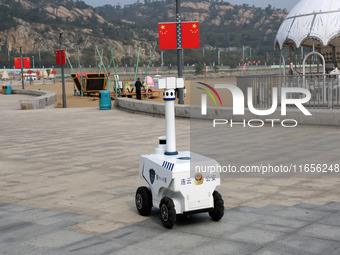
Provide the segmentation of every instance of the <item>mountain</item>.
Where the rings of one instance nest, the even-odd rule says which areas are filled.
[[[24,46],[22,51],[27,55],[36,55],[38,51],[45,52],[46,62],[53,60],[53,53],[59,46],[59,33],[63,32],[64,43],[71,55],[75,56],[74,48],[78,47],[81,51],[82,55],[81,59],[84,64],[95,63],[95,44],[104,49],[104,56],[111,56],[107,46],[111,43],[116,50],[115,54],[118,63],[132,64],[135,60],[138,52],[138,45],[141,44],[141,50],[142,64],[147,63],[150,56],[150,51],[157,40],[157,22],[175,22],[175,1],[171,0],[159,1],[144,0],[144,4],[138,3],[123,7],[107,5],[102,7],[93,8],[81,1],[63,0],[0,0],[0,64],[8,64],[7,55],[8,47],[12,56],[18,52],[20,46]],[[201,44],[213,58],[214,52],[216,48],[227,51],[240,51],[243,45],[252,48],[257,55],[263,58],[267,52],[273,52],[273,43],[276,32],[288,11],[268,7],[264,9],[252,7],[245,5],[235,5],[220,1],[187,0],[181,2],[182,21],[200,21]],[[191,64],[201,60],[197,50],[186,50],[185,59]],[[168,51],[168,62],[175,64],[175,51]],[[160,55],[158,50],[154,55],[154,59],[159,61]]]
[[[121,58],[126,51],[130,48],[133,55],[137,55],[139,40],[135,34],[132,26],[122,22],[111,23],[96,12],[95,9],[87,5],[83,1],[61,0],[0,0],[0,43],[1,49],[0,54],[1,64],[7,64],[7,51],[8,47],[12,55],[17,54],[20,46],[23,46],[23,51],[24,55],[29,55],[33,54],[37,56],[38,51],[49,53],[46,64],[53,62],[53,54],[55,50],[59,48],[59,33],[63,31],[63,43],[74,56],[76,46],[80,49],[83,54],[82,61],[94,63],[94,58],[95,44],[101,48],[106,47],[104,56],[110,56],[107,48],[110,42],[113,48],[116,48],[116,57]],[[90,59],[85,55],[91,55]]]

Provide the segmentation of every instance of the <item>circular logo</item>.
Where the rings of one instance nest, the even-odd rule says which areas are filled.
[[[203,184],[204,178],[202,174],[199,173],[195,175],[195,182],[194,180],[195,185],[199,185]]]

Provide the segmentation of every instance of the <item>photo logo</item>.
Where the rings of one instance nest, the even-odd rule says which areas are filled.
[[[268,109],[256,109],[253,102],[253,88],[247,88],[247,102],[248,110],[253,114],[259,116],[267,116],[273,114],[277,110],[278,104],[278,99],[281,97],[280,107],[281,105],[281,116],[287,116],[287,106],[290,105],[296,106],[304,115],[309,116],[313,115],[305,108],[304,104],[310,101],[311,97],[311,93],[308,89],[300,88],[287,87],[285,88],[281,88],[280,95],[277,88],[272,88],[272,106]],[[222,107],[222,101],[220,96],[215,89],[226,89],[231,92],[233,100],[233,115],[245,115],[245,97],[242,90],[235,85],[225,84],[217,84],[213,87],[205,83],[197,82],[200,84],[208,88],[215,93],[219,100]],[[278,119],[268,119],[264,120],[258,119],[254,119],[247,122],[249,127],[262,127],[265,122],[271,122],[274,128],[274,122],[280,121],[283,127],[296,127],[298,124],[296,120],[292,119],[282,121]],[[201,94],[201,115],[207,115],[207,94]],[[231,128],[233,125],[233,120],[215,119],[214,122],[214,127],[219,124],[231,124]],[[213,100],[216,106],[217,105],[216,101],[212,94],[209,90],[198,87],[197,88],[207,93]],[[246,119],[236,124],[243,124],[244,128],[246,125]],[[294,123],[288,125],[287,123]]]
[[[304,115],[309,116],[313,115],[302,105],[308,102],[311,98],[311,94],[309,90],[302,88],[294,88],[290,87],[288,88],[281,88],[281,115],[285,116],[286,114],[287,105],[294,105],[301,110]],[[232,93],[233,101],[233,115],[244,115],[245,110],[244,101],[245,103],[244,95],[241,89],[233,85],[221,84],[216,84],[214,88],[223,89],[228,89]],[[248,106],[250,112],[256,115],[264,116],[269,115],[275,112],[277,108],[278,102],[278,89],[273,87],[272,91],[273,94],[272,99],[272,105],[270,109],[260,110],[254,108],[253,101],[253,93],[252,88],[248,88],[247,100]],[[222,107],[222,102],[220,96],[212,86],[203,83],[199,83],[209,87],[218,97]],[[206,115],[207,104],[206,99],[204,102],[203,97],[205,95],[202,95],[202,103],[201,108],[206,113],[201,115]],[[290,94],[302,94],[306,96],[302,98],[286,98]],[[213,99],[216,106],[216,102],[210,92],[205,89],[197,87],[202,90],[203,90],[210,95]]]
[[[211,86],[205,83],[199,82],[197,82],[197,83],[206,87],[210,89],[217,97],[219,101],[221,106],[223,106],[221,98],[217,91]],[[207,113],[207,106],[206,108],[207,102],[207,96],[206,94],[202,94],[202,106],[201,111],[202,115],[206,115]],[[195,87],[205,92],[211,97],[214,102],[215,106],[217,106],[217,103],[214,97],[210,91],[204,88],[199,87]],[[205,106],[204,108],[203,106],[204,104]]]

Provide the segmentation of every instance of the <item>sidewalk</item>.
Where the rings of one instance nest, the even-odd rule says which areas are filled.
[[[20,110],[21,108],[19,102],[21,100],[27,99],[28,98],[32,98],[31,96],[16,94],[6,95],[0,94],[0,111],[16,110]]]
[[[182,252],[186,254],[219,254],[321,254],[327,250],[332,252],[326,254],[339,254],[340,218],[339,204],[330,202],[340,202],[340,179],[230,179],[222,178],[222,185],[218,189],[223,195],[227,212],[221,223],[212,222],[206,214],[197,215],[187,220],[181,219],[172,231],[162,228],[159,218],[158,210],[154,209],[152,217],[146,218],[138,215],[134,203],[136,187],[146,184],[138,177],[139,155],[152,153],[157,145],[157,137],[165,134],[165,120],[161,118],[118,111],[100,111],[96,108],[80,108],[28,111],[5,110],[1,114],[0,145],[0,203],[0,245],[10,254],[20,254],[24,251],[29,254],[134,254],[138,248],[139,254],[178,254]],[[178,150],[189,150],[189,120],[179,118],[176,122],[177,144]],[[310,133],[338,136],[338,128],[314,128],[304,127]],[[273,150],[268,141],[259,135],[252,139],[261,141],[263,154]],[[276,131],[280,136],[279,127]]]

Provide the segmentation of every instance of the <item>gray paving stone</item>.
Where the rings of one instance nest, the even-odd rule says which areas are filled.
[[[158,250],[156,254],[154,250],[142,248],[138,247],[138,251],[135,246],[129,246],[127,247],[122,249],[118,251],[114,251],[110,253],[107,253],[107,255],[133,255],[137,253],[135,252],[138,252],[138,255],[148,255],[152,254],[163,255],[177,255],[181,254],[180,252],[171,250]]]
[[[248,243],[260,246],[263,246],[286,236],[287,234],[285,233],[274,231],[260,229],[256,228],[249,227],[245,227],[243,228],[235,231],[228,236],[226,238],[233,241],[244,243]]]
[[[276,242],[269,248],[276,251],[288,251],[292,254],[296,254],[305,253],[318,255],[322,254],[326,254],[340,246],[339,242],[332,241],[303,236],[297,235],[298,234],[293,234],[284,239]]]
[[[32,209],[31,207],[22,206],[13,204],[9,204],[5,203],[7,204],[3,203],[5,204],[0,205],[0,209],[5,211],[14,212],[21,212],[28,211]]]
[[[158,235],[151,240],[147,239],[148,240],[141,241],[133,245],[132,245],[136,250],[143,249],[150,250],[154,253],[160,251],[172,251],[174,255],[180,253],[184,250],[188,250],[197,246],[201,244],[203,239],[211,239],[209,238],[203,237],[199,235],[194,235],[180,232],[176,231],[166,231],[159,235]]]
[[[83,240],[72,244],[62,248],[60,251],[63,254],[92,255],[94,254],[99,255],[110,254],[118,251],[124,248],[129,244],[131,244],[131,242],[127,242],[122,240],[114,240],[96,236],[92,238]]]
[[[339,226],[340,228],[340,212],[336,212],[338,213],[333,213],[333,214],[325,218],[321,219],[318,223],[324,224],[331,225]]]
[[[339,211],[340,211],[340,203],[338,202],[331,202],[321,207],[332,209]]]
[[[308,221],[316,221],[321,219],[332,214],[331,212],[327,212],[323,211],[315,210],[300,208],[292,207],[288,207],[273,213],[273,215],[275,215],[286,218],[290,218],[299,220]]]
[[[34,237],[38,235],[42,235],[47,233],[51,231],[50,229],[47,229],[43,226],[28,222],[18,222],[16,223],[7,224],[9,225],[5,226],[5,225],[1,227],[0,232],[0,240],[3,241],[19,242],[24,239]]]
[[[338,248],[337,248],[332,251],[327,254],[329,255],[339,255],[340,253],[340,247]]]
[[[337,203],[331,203],[326,205],[321,205],[303,204],[299,204],[294,206],[294,207],[301,208],[316,210],[321,211],[332,212],[332,213],[336,212],[340,212],[340,210],[337,206]]]
[[[258,246],[251,244],[247,244],[229,241],[217,239],[203,239],[201,244],[197,245],[199,246],[189,248],[185,250],[182,254],[201,255],[211,254],[218,255],[247,255],[254,251],[258,249]]]
[[[333,226],[315,223],[312,224],[296,232],[297,234],[305,236],[314,237],[327,240],[340,241],[340,227],[338,226]]]
[[[308,209],[314,209],[319,207],[322,208],[325,206],[319,206],[314,204],[300,203],[293,206],[293,207],[297,208]]]
[[[259,229],[277,231],[279,232],[292,233],[301,228],[309,224],[309,222],[290,219],[274,216],[269,215],[265,217],[265,218],[253,223],[249,224],[250,227],[259,228]]]
[[[50,217],[61,213],[57,211],[53,211],[44,209],[31,208],[28,210],[24,210],[8,216],[9,219],[15,219],[23,221],[31,222],[32,221],[38,220],[43,218]]]
[[[249,213],[232,211],[226,211],[224,216],[223,219],[228,222],[232,222],[244,226],[248,225],[248,224],[259,220],[265,218],[265,215],[257,214],[253,213]]]
[[[134,225],[126,227],[102,235],[103,238],[106,238],[116,242],[119,241],[134,243],[147,240],[152,238],[164,232],[164,230],[157,228],[144,227],[135,225]]]
[[[31,247],[30,245],[19,243],[10,243],[6,242],[8,243],[1,243],[1,254],[4,255],[24,255],[22,254],[29,255],[61,255],[60,251],[55,251],[50,249],[42,248]]]
[[[218,222],[214,222],[209,217],[206,221],[202,222],[194,222],[190,221],[185,225],[181,225],[178,229],[178,231],[185,232],[185,233],[198,234],[204,236],[213,238],[224,239],[227,237],[236,230],[241,228],[245,225],[241,224],[236,223],[238,222],[231,222],[224,219]]]
[[[93,237],[93,235],[89,234],[81,233],[73,231],[65,230],[61,230],[53,232],[47,234],[36,237],[29,240],[28,241],[32,246],[40,248],[42,247],[45,248],[61,248],[79,241]]]
[[[229,211],[242,212],[247,213],[264,214],[270,214],[277,211],[281,210],[282,208],[286,208],[286,206],[276,205],[269,205],[264,207],[258,208],[249,207],[243,206],[235,207],[230,209]]]
[[[269,248],[265,247],[265,248],[260,249],[257,251],[249,254],[254,255],[310,255],[309,253],[297,251],[293,251],[294,252],[293,254],[291,249],[289,250],[278,250],[274,248]]]

